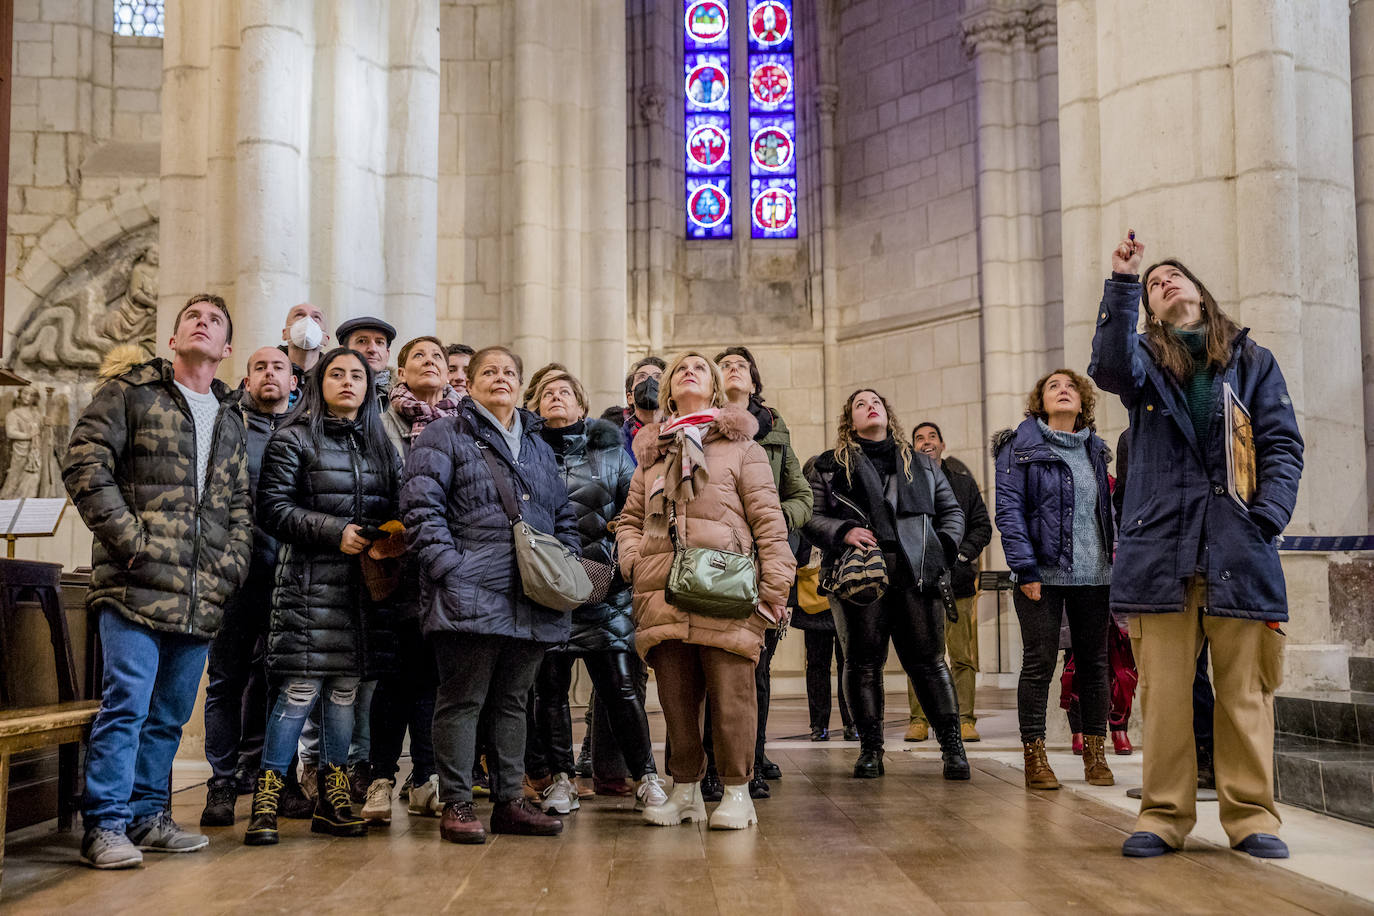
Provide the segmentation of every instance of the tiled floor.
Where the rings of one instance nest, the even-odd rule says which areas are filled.
[[[42,826],[10,836],[1,909],[6,913],[88,913],[445,912],[926,913],[1190,912],[1205,913],[1374,912],[1374,830],[1286,807],[1284,835],[1295,852],[1288,862],[1260,862],[1226,849],[1213,804],[1202,804],[1199,828],[1183,853],[1154,860],[1126,860],[1118,854],[1136,806],[1124,790],[1139,783],[1140,756],[1111,758],[1118,786],[1099,789],[1084,785],[1078,760],[1066,751],[1052,757],[1066,790],[1030,794],[1023,789],[1009,691],[985,691],[980,727],[985,741],[969,746],[976,771],[969,784],[943,781],[934,744],[903,744],[899,725],[889,731],[887,777],[870,781],[849,778],[855,746],[802,740],[806,708],[802,698],[775,699],[769,753],[785,770],[771,799],[759,802],[760,827],[740,833],[644,826],[625,799],[589,799],[558,839],[498,838],[479,848],[442,844],[434,820],[408,818],[398,804],[393,825],[362,840],[333,840],[311,835],[305,822],[287,822],[281,846],[261,849],[241,845],[242,819],[236,828],[213,830],[211,848],[192,856],[155,858],[130,873],[95,873],[74,864],[77,834],[59,835]],[[195,824],[203,801],[204,765],[189,761],[177,768],[174,813],[184,824]],[[900,719],[902,697],[893,696],[888,719]]]

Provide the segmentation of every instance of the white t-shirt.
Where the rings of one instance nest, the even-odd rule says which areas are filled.
[[[215,421],[220,405],[219,398],[212,392],[201,394],[174,380],[177,387],[186,399],[192,415],[196,432],[197,446],[197,470],[198,490],[203,490],[206,485],[210,452],[212,447]]]

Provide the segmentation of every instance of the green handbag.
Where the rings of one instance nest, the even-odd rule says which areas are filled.
[[[670,503],[669,535],[674,549],[674,555],[665,590],[666,601],[681,610],[718,618],[746,619],[756,611],[759,602],[756,564],[750,555],[715,548],[687,547],[682,544],[678,533],[675,503]]]

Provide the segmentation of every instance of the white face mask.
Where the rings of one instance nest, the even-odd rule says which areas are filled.
[[[301,316],[290,326],[289,334],[291,343],[299,349],[308,351],[318,349],[323,341],[324,334],[323,330],[315,320],[307,316]]]

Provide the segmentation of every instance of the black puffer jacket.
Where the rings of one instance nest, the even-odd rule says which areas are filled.
[[[880,479],[888,506],[894,517],[902,558],[906,560],[908,575],[927,593],[936,592],[936,582],[954,556],[964,533],[964,515],[945,476],[928,456],[918,452],[912,455],[912,479],[908,481],[900,471]],[[858,479],[852,480],[836,458],[834,450],[828,450],[818,457],[809,476],[814,493],[814,514],[803,530],[813,543],[824,551],[823,572],[835,564],[847,549],[844,536],[854,527],[873,527],[872,519],[880,507],[871,506]],[[936,515],[908,514],[899,508],[904,501],[899,491],[903,487],[929,487]],[[874,474],[871,463],[861,452],[851,458],[857,475],[861,462]]]
[[[112,379],[100,387],[72,432],[62,471],[65,488],[94,537],[88,607],[110,610],[154,630],[210,639],[218,630],[227,604],[248,576],[252,532],[249,482],[242,417],[229,402],[230,391],[221,381],[212,382],[212,390],[220,400],[205,485],[197,479],[195,424],[186,400],[174,384],[172,362],[158,359],[134,366],[111,367]]]
[[[339,546],[345,528],[350,522],[373,527],[397,516],[396,489],[400,466],[390,446],[383,442],[391,467],[375,467],[362,448],[361,428],[354,422],[328,418],[319,448],[312,442],[308,423],[303,420],[278,431],[267,445],[258,491],[257,518],[263,528],[280,541],[267,650],[267,669],[275,675],[319,676],[356,675],[369,679],[391,668],[396,653],[387,609],[370,601],[364,586],[358,557],[342,553]]]
[[[245,423],[248,472],[251,492],[256,500],[262,464],[267,445],[279,426],[284,424],[287,413],[270,414],[259,411],[246,391],[241,388],[234,391],[232,396],[239,409]],[[271,575],[276,563],[278,544],[275,538],[268,534],[255,519],[252,558],[249,583],[264,575]]]
[[[541,435],[553,450],[572,506],[577,516],[577,528],[584,557],[615,566],[612,556],[615,538],[606,528],[624,506],[635,469],[634,461],[623,449],[620,428],[604,421],[589,418],[579,432],[558,435],[560,431],[541,428]],[[572,630],[567,649],[577,653],[633,650],[632,589],[616,572],[606,602],[575,609],[572,613]]]

